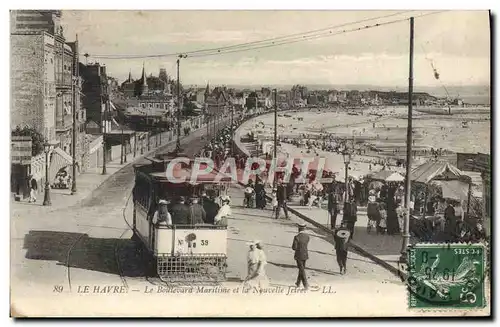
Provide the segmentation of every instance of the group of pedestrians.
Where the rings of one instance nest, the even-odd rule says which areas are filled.
[[[222,205],[220,206],[213,195],[209,196],[204,192],[200,198],[192,196],[187,202],[185,197],[179,196],[172,203],[162,198],[158,202],[157,209],[153,216],[153,223],[163,225],[185,225],[206,224],[227,225],[227,218],[232,214],[230,206],[231,199],[227,195],[221,198]]]
[[[263,247],[262,241],[253,241],[246,244],[250,247],[247,254],[247,275],[243,281],[243,285],[249,287],[254,287],[258,289],[262,289],[268,287],[269,281],[265,268],[267,264],[267,259]],[[294,258],[297,268],[297,277],[295,283],[296,288],[303,287],[307,290],[310,286],[307,276],[306,270],[307,262],[309,258],[309,253],[308,248],[310,237],[306,232],[306,224],[300,223],[298,226],[298,233],[294,236],[291,248],[294,252]],[[336,259],[339,267],[340,274],[345,274],[347,270],[348,242],[351,236],[350,232],[344,223],[336,229],[334,238],[335,242]]]
[[[244,199],[243,206],[246,208],[257,208],[262,210],[266,209],[267,203],[267,194],[265,190],[265,185],[261,178],[257,175],[255,183],[250,179],[244,190]],[[279,219],[282,209],[286,219],[289,219],[287,203],[289,197],[288,188],[280,178],[276,183],[276,187],[272,189],[271,200],[273,219]]]

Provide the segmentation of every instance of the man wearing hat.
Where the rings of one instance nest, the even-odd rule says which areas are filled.
[[[191,200],[189,208],[190,210],[190,219],[191,224],[202,224],[205,222],[206,218],[206,213],[202,205],[200,204],[199,203],[199,199],[196,197],[192,197]]]
[[[344,221],[339,228],[335,232],[334,237],[336,254],[337,262],[339,266],[340,271],[341,275],[346,273],[346,264],[348,252],[348,248],[347,248],[350,235],[351,235],[349,229]]]
[[[305,270],[306,262],[308,259],[308,250],[309,236],[305,233],[306,223],[302,223],[298,225],[298,234],[294,238],[292,248],[295,251],[294,258],[296,261],[298,270],[298,274],[296,283],[295,283],[298,288],[301,282],[306,290],[308,288],[308,284],[306,275]]]
[[[278,205],[276,211],[276,215],[275,219],[278,219],[280,214],[281,209],[282,207],[285,214],[285,219],[289,219],[288,213],[287,202],[286,188],[280,179],[280,180],[278,180],[276,189],[277,191],[277,199]]]
[[[190,213],[189,207],[185,204],[185,200],[184,197],[180,196],[177,200],[177,202],[171,207],[171,211],[172,219],[173,224],[186,225],[190,224],[189,223]]]
[[[205,219],[205,223],[212,224],[214,223],[215,216],[216,216],[220,208],[219,204],[215,201],[213,193],[209,196],[208,197],[205,193],[202,198],[202,202],[203,208],[206,214]]]
[[[336,226],[336,220],[338,215],[339,209],[339,203],[340,201],[339,196],[336,189],[332,187],[328,195],[328,210],[330,217],[331,227],[332,231]]]

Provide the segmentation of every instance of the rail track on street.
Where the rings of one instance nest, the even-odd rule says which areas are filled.
[[[71,293],[78,281],[82,281],[86,276],[84,271],[93,270],[107,273],[111,275],[118,276],[120,285],[128,290],[131,284],[143,281],[155,286],[165,284],[151,273],[150,262],[144,252],[139,250],[136,243],[131,239],[132,233],[132,227],[127,218],[127,211],[132,202],[131,192],[134,182],[134,171],[133,164],[138,162],[145,157],[172,151],[175,146],[175,139],[143,156],[136,159],[115,173],[75,207],[70,208],[80,211],[85,219],[93,218],[88,224],[82,224],[77,221],[79,227],[85,226],[90,228],[85,228],[69,247],[66,254],[67,282]],[[209,141],[205,134],[206,128],[200,128],[181,140],[181,146],[184,154],[195,157]],[[89,233],[104,234],[106,238],[91,238]],[[230,121],[226,120],[219,125],[220,130]],[[123,221],[118,221],[117,215],[120,215]],[[87,267],[82,269],[75,268]]]

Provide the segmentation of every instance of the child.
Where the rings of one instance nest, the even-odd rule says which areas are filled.
[[[378,233],[383,234],[385,234],[387,230],[387,214],[386,207],[384,203],[380,203],[380,219],[377,230],[378,230]]]

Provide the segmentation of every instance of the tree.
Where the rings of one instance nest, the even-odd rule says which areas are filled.
[[[187,98],[184,103],[184,108],[183,112],[184,116],[194,116],[195,114],[196,104],[190,101],[187,101]]]
[[[45,139],[42,134],[33,128],[28,126],[24,126],[22,129],[19,125],[11,132],[11,136],[30,136],[32,140],[32,156],[36,156],[44,151],[44,147]]]

